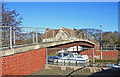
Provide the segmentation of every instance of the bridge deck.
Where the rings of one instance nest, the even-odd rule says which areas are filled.
[[[44,43],[44,42],[37,44],[29,44],[25,45],[15,46],[11,49],[7,48],[4,48],[0,50],[2,52],[0,54],[2,55],[0,57],[4,56],[11,55],[19,53],[28,51],[37,49],[42,48],[54,46],[68,43],[77,42],[81,41],[91,43],[91,44],[99,46],[99,44],[96,44],[88,40],[82,39],[78,39],[74,40],[70,40],[62,41],[57,41]]]

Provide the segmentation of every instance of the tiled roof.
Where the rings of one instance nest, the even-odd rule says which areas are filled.
[[[52,30],[49,30],[46,32],[45,33],[42,38],[42,39],[49,38],[53,38],[53,31],[54,30],[54,38],[55,36],[58,32],[60,29],[54,29]],[[47,37],[46,38],[46,36],[47,36]]]
[[[53,31],[54,30],[54,38],[55,37],[57,33],[58,33],[60,29],[55,29],[52,30],[48,30],[48,32],[45,32],[45,33],[42,38],[42,39],[49,38],[53,38]],[[69,37],[71,37],[71,33],[73,37],[76,37],[76,35],[75,31],[67,28],[62,27],[62,29],[66,31]],[[46,38],[46,36],[47,36],[47,37]]]
[[[73,30],[66,28],[62,27],[68,34],[68,36],[72,36],[71,35],[75,37],[76,37],[76,32]]]

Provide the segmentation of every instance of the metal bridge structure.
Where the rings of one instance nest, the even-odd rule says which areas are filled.
[[[83,32],[82,32],[78,34],[77,33],[76,31],[76,34],[74,34],[75,35],[77,36],[73,36],[72,29],[71,31],[71,35],[70,33],[69,38],[65,39],[61,39],[55,40],[55,32],[54,30],[56,29],[51,29],[52,32],[51,33],[53,34],[49,35],[47,35],[52,37],[51,38],[52,40],[43,41],[43,40],[42,36],[43,37],[45,34],[45,38],[44,39],[48,39],[48,37],[46,37],[47,36],[46,31],[46,28],[42,28],[26,27],[18,27],[4,26],[0,26],[0,41],[1,39],[0,47],[1,49],[6,48],[13,49],[11,48],[22,46],[27,46],[37,44],[49,43],[54,42],[54,43],[57,42],[71,43],[72,42],[82,42],[86,43],[86,45],[87,47],[87,44],[92,45],[99,45],[99,41],[98,43],[95,39]],[[62,37],[64,37],[63,35]],[[91,45],[90,47],[92,47]],[[66,42],[67,41],[69,42]]]
[[[65,49],[76,46],[78,47],[79,46],[83,47],[84,51],[80,52],[81,55],[88,55],[89,59],[90,57],[90,61],[88,64],[90,63],[90,66],[98,66],[96,67],[108,66],[105,64],[101,64],[101,61],[107,60],[112,63],[113,63],[114,60],[116,64],[117,63],[118,55],[119,54],[117,50],[108,51],[100,50],[99,46],[99,42],[97,41],[91,36],[86,33],[83,32],[73,33],[73,30],[68,30],[70,31],[68,36],[70,36],[67,38],[63,37],[63,33],[62,35],[61,31],[65,31],[60,29],[57,33],[56,30],[57,29],[50,29],[48,32],[48,29],[44,28],[23,27],[2,26],[0,26],[0,41],[1,39],[0,48],[0,59],[1,64],[2,64],[0,68],[2,70],[2,74],[1,72],[0,75],[28,75],[36,71],[38,71],[42,70],[47,67],[44,66],[47,65],[52,65],[48,63],[48,56],[50,56],[49,53],[56,52],[60,50],[68,51]],[[87,65],[82,65],[76,61],[75,65],[78,66],[85,66]],[[68,67],[72,66],[73,68],[74,64],[69,61]],[[62,61],[62,65],[66,65],[65,62]],[[61,34],[62,36],[62,37],[58,38]],[[59,64],[58,62],[57,60],[57,64]],[[47,37],[48,35],[49,37],[49,38]],[[55,64],[54,61],[53,64]],[[50,33],[50,37],[49,35]],[[43,38],[44,36],[44,40]],[[78,49],[77,47],[76,49]],[[55,34],[57,35],[54,35]],[[96,62],[97,61],[99,62]]]
[[[76,34],[73,34],[73,30],[70,30],[69,38],[65,39],[57,39],[56,41],[55,32],[56,29],[50,29],[50,31],[53,31],[49,34],[51,35],[46,34],[47,32],[47,28],[43,28],[27,27],[20,27],[4,26],[0,26],[0,34],[1,32],[0,38],[1,36],[0,40],[1,40],[0,46],[0,50],[3,51],[4,51],[1,56],[9,55],[8,53],[13,54],[26,51],[42,48],[47,48],[45,47],[50,48],[54,47],[63,48],[67,48],[75,46],[79,46],[92,48],[96,47],[99,48],[99,42],[97,41],[92,37],[83,32],[79,32],[79,33],[78,35],[76,31]],[[44,35],[45,37],[44,39],[48,39],[49,38],[45,36],[50,36],[52,40],[43,41],[43,37]],[[7,50],[9,51],[6,51]],[[11,50],[11,53],[10,52]]]

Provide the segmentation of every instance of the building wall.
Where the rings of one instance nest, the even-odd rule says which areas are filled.
[[[69,48],[68,47],[67,51],[77,51],[77,46],[74,46]],[[81,51],[82,49],[82,47],[78,46],[78,51]]]
[[[96,59],[100,59],[101,57],[101,51],[102,53],[102,59],[105,60],[117,60],[118,58],[118,51],[112,50],[114,51],[109,50],[105,51],[107,50],[99,51],[101,50],[94,50],[94,56]],[[88,58],[93,58],[93,49],[89,49],[87,50],[79,53],[82,55],[88,55],[90,57]]]
[[[52,38],[43,39],[43,43],[44,42],[56,41],[63,40],[69,40],[70,39],[66,33],[65,35],[65,32],[60,29],[60,30],[56,35],[55,37],[54,35],[54,41],[52,36]]]
[[[54,39],[53,41],[53,37],[49,38],[47,38],[43,39],[43,43],[44,42],[56,41],[65,40],[71,40],[72,39],[73,40],[77,38],[75,35],[75,32],[74,34],[72,30],[72,34],[68,34],[65,30],[61,29],[60,29],[56,35],[55,34]]]
[[[57,40],[68,40],[69,38],[67,34],[61,29],[60,30],[56,35],[55,38]]]
[[[43,42],[49,42],[53,41],[53,38],[49,38],[47,39],[43,39]]]
[[[37,71],[45,69],[44,68],[45,63],[46,65],[46,48],[41,48],[43,49],[39,49],[30,51],[27,52],[14,55],[8,56],[1,58],[0,59],[2,61],[2,65],[0,66],[2,70],[2,73],[0,74],[5,75],[28,75]]]

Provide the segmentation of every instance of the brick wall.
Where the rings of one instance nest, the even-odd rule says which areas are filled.
[[[94,47],[95,50],[100,50],[100,47],[96,45]]]
[[[18,54],[5,57],[1,58],[0,59],[1,61],[2,59],[2,75],[27,75],[37,71],[45,69],[44,68],[45,63],[46,65],[46,48],[42,48],[44,49],[39,49],[30,51],[23,53]]]
[[[0,58],[0,77],[2,76],[2,58]]]
[[[100,59],[101,51],[102,53],[102,59],[105,60],[111,60],[119,58],[118,57],[118,51],[114,51],[113,49],[113,51],[109,50],[105,51],[107,50],[100,51],[98,50],[94,50],[94,54],[95,58],[96,58]],[[93,49],[89,49],[87,50],[79,53],[83,55],[88,55],[90,57],[88,58],[93,58]]]

